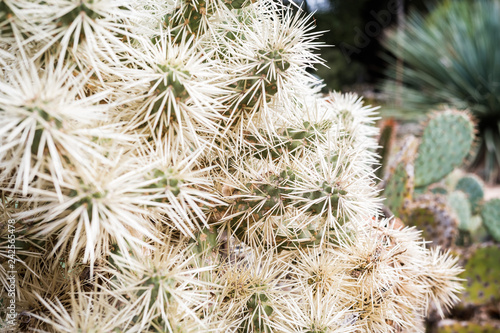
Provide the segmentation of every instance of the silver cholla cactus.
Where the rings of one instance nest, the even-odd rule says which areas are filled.
[[[417,230],[395,227],[393,221],[379,218],[381,201],[374,181],[376,108],[365,106],[355,94],[321,94],[322,83],[308,71],[323,62],[314,52],[319,47],[310,16],[271,0],[0,0],[0,168],[2,229],[0,269],[2,317],[0,327],[14,331],[76,332],[424,332],[422,321],[430,305],[443,312],[455,302],[460,288],[456,260],[438,249],[427,250]]]

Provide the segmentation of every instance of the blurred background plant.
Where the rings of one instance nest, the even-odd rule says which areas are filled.
[[[477,147],[469,158],[468,168],[490,183],[499,181],[500,146],[499,123],[500,86],[499,59],[499,11],[500,4],[498,0],[467,1],[431,0],[385,0],[365,1],[307,0],[302,7],[313,13],[318,31],[328,31],[319,39],[334,48],[325,48],[320,52],[328,67],[319,66],[316,74],[324,80],[328,88],[355,91],[362,94],[371,101],[384,105],[381,114],[405,120],[421,120],[424,113],[446,105],[460,109],[468,109],[477,119],[479,133]]]
[[[498,332],[500,328],[500,270],[497,265],[500,260],[500,199],[490,199],[485,196],[484,184],[476,175],[465,173],[459,169],[471,148],[474,137],[474,124],[467,113],[454,110],[446,110],[432,113],[425,122],[420,137],[407,136],[403,143],[396,145],[394,154],[387,163],[384,159],[383,180],[380,184],[383,193],[386,216],[396,216],[404,225],[416,227],[428,242],[427,246],[445,248],[460,256],[465,271],[460,275],[463,280],[464,292],[458,305],[448,314],[448,318],[443,320],[434,309],[430,311],[427,318],[428,332]],[[381,136],[386,147],[391,145],[391,136]],[[382,132],[395,125],[391,122],[386,122]]]
[[[387,72],[390,78],[386,85],[385,90],[392,101],[400,101],[405,108],[424,112],[442,105],[448,105],[462,109],[469,109],[477,120],[479,135],[479,142],[476,150],[471,158],[471,166],[490,182],[497,181],[499,177],[500,155],[500,65],[500,19],[500,2],[495,0],[484,0],[480,1],[445,1],[437,5],[427,16],[415,10],[408,16],[404,31],[400,35],[395,30],[390,33],[384,44],[395,57],[388,60],[391,64]],[[396,59],[404,59],[405,65],[403,72],[398,70]],[[402,83],[402,87],[398,88],[398,83]]]

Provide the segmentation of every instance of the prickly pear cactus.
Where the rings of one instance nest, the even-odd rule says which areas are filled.
[[[414,182],[414,174],[412,160],[417,148],[417,140],[413,137],[409,137],[405,141],[400,150],[394,158],[394,160],[391,166],[389,166],[387,174],[381,186],[384,188],[382,196],[386,199],[384,203],[395,216],[402,216],[405,208],[405,203],[411,201],[413,196]]]
[[[481,214],[483,222],[490,235],[498,242],[500,242],[500,199],[492,199],[484,204],[481,211]]]
[[[438,327],[437,333],[496,333],[500,332],[500,323],[492,321],[490,322],[477,323],[471,322],[461,322],[449,320],[441,322]]]
[[[480,246],[475,249],[471,249],[471,251],[467,256],[467,261],[464,268],[464,272],[461,274],[461,278],[465,279],[464,284],[465,290],[463,296],[463,301],[477,305],[493,303],[500,301],[500,267],[498,263],[500,262],[500,247],[497,245],[487,245],[485,246]]]
[[[460,170],[450,173],[455,167],[459,166],[469,150],[473,135],[473,125],[467,114],[456,111],[447,111],[441,114],[433,114],[428,121],[418,148],[414,149],[418,153],[416,158],[410,153],[405,155],[410,141],[406,141],[394,158],[382,183],[387,215],[393,214],[401,218],[405,225],[418,227],[430,248],[444,247],[462,256],[465,263],[465,271],[460,275],[464,280],[463,287],[465,291],[457,311],[450,314],[455,320],[438,320],[437,315],[443,316],[443,312],[431,310],[428,321],[430,332],[499,332],[499,325],[495,321],[496,307],[500,300],[500,271],[497,266],[500,261],[500,249],[495,245],[480,246],[474,245],[492,238],[499,239],[500,198],[484,203],[484,191],[482,182],[475,175],[464,175]],[[466,311],[467,317],[461,317]],[[471,321],[458,321],[465,319]]]
[[[462,163],[464,159],[470,151],[474,136],[474,127],[470,119],[466,114],[450,110],[436,113],[429,119],[424,129],[414,165],[415,169],[415,187],[421,187],[426,186],[435,182],[441,179]]]
[[[480,208],[480,204],[481,204],[484,197],[484,185],[481,179],[474,175],[470,174],[460,178],[454,189],[456,190],[464,192],[467,196],[471,206],[472,212],[474,213],[478,212]]]
[[[403,213],[406,202],[412,199],[413,179],[412,170],[411,166],[400,162],[389,175],[389,179],[385,182],[385,186],[383,194],[385,198],[385,204],[390,210],[393,213],[397,216],[399,216]]]
[[[420,196],[410,203],[407,209],[408,213],[403,218],[407,225],[414,226],[421,230],[424,239],[432,242],[430,246],[439,246],[447,248],[453,245],[457,236],[458,232],[459,219],[453,210],[449,205],[445,196],[428,194]]]
[[[472,219],[472,212],[470,203],[466,194],[460,191],[454,191],[447,196],[449,206],[453,209],[456,214],[458,218],[459,222],[458,229],[466,231],[472,231],[474,226]]]
[[[442,250],[426,248],[417,229],[394,227],[394,220],[381,218],[381,205],[373,167],[377,163],[376,110],[354,94],[322,93],[323,84],[310,71],[324,62],[315,54],[319,45],[312,18],[294,5],[271,0],[0,0],[0,217],[0,328],[14,332],[120,332],[135,333],[172,332],[339,332],[374,333],[397,332],[409,327],[423,333],[423,316],[431,304],[443,313],[455,303],[461,288],[457,259]]]

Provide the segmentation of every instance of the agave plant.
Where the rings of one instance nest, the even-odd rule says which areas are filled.
[[[400,98],[404,105],[404,109],[427,111],[439,105],[446,104],[457,108],[470,110],[477,120],[481,140],[472,167],[481,167],[485,177],[491,181],[497,180],[499,176],[500,156],[500,66],[500,51],[497,46],[500,42],[499,30],[500,2],[491,0],[480,1],[445,1],[436,7],[427,16],[417,12],[410,13],[403,34],[390,33],[385,41],[386,48],[399,59],[403,59],[405,63],[404,72],[398,73],[396,62],[393,58],[387,57],[391,64],[387,73],[391,78],[385,90],[394,98]],[[402,82],[403,88],[395,87],[396,82]]]
[[[380,218],[381,207],[372,166],[375,162],[376,110],[354,94],[320,94],[322,84],[307,71],[322,62],[315,54],[317,34],[312,32],[311,16],[269,0],[254,1],[186,0],[5,0],[0,3],[0,214],[6,223],[0,223],[0,323],[2,331],[75,332],[375,332],[423,331],[423,318],[430,304],[446,310],[456,301],[460,286],[456,259],[441,250],[428,250],[416,229],[396,229],[392,220]]]

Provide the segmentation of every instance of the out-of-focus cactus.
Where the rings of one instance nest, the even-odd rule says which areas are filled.
[[[460,219],[454,211],[448,204],[445,196],[427,194],[418,197],[408,205],[407,212],[402,218],[409,226],[414,226],[423,231],[423,236],[425,240],[432,241],[432,246],[439,246],[449,248],[454,244],[457,236]]]
[[[425,128],[419,146],[416,138],[412,137],[406,139],[398,152],[394,157],[383,182],[386,199],[386,210],[399,217],[406,225],[415,226],[421,230],[430,247],[445,247],[456,253],[460,254],[465,270],[460,276],[464,281],[463,285],[465,292],[457,309],[452,314],[453,318],[461,321],[446,320],[438,321],[431,314],[429,323],[435,323],[433,332],[496,332],[498,326],[494,319],[498,314],[500,276],[497,267],[500,260],[499,246],[490,244],[482,246],[478,243],[491,237],[498,242],[497,232],[500,218],[500,199],[494,199],[484,203],[484,188],[482,182],[474,175],[458,176],[450,173],[463,159],[469,150],[472,142],[473,126],[466,113],[445,112],[436,117],[432,115],[426,126],[438,121],[443,124]],[[468,141],[459,148],[461,152],[455,156],[450,155],[439,147],[451,145],[448,141],[453,137],[458,137],[459,142]],[[412,186],[418,182],[413,179],[413,168],[415,175],[421,175],[420,187]],[[418,150],[416,161],[412,158]],[[435,143],[439,148],[429,147]],[[468,313],[465,317],[460,313]]]
[[[365,105],[356,94],[320,94],[322,84],[308,70],[323,62],[313,53],[318,46],[310,17],[273,1],[109,0],[5,0],[0,2],[0,106],[1,282],[2,327],[19,331],[70,332],[393,332],[405,330],[423,332],[423,316],[431,305],[443,312],[454,304],[461,287],[457,259],[441,250],[427,248],[416,229],[394,227],[394,221],[382,218],[373,166],[376,161],[376,109]],[[5,320],[11,299],[15,301],[16,320]],[[14,233],[16,253],[8,248]],[[14,282],[9,281],[12,264],[15,268]]]
[[[465,279],[464,283],[465,291],[463,295],[465,302],[471,303],[476,305],[487,304],[497,304],[500,300],[500,289],[498,288],[500,281],[500,268],[498,265],[500,258],[500,247],[497,245],[488,245],[484,246],[478,246],[466,255],[467,262],[465,266],[465,270],[460,276]]]
[[[446,320],[439,324],[437,331],[437,333],[495,333],[499,332],[500,328],[500,322],[496,321],[489,321],[481,323],[469,322],[465,321],[461,322],[449,320]]]
[[[477,213],[483,200],[484,196],[484,185],[479,177],[471,174],[463,177],[458,181],[455,187],[455,190],[461,191],[467,195],[473,213]]]
[[[451,172],[456,167],[460,165],[469,151],[473,140],[474,126],[469,117],[466,113],[450,110],[445,112],[432,114],[424,125],[422,138],[418,140],[412,137],[407,138],[394,158],[392,164],[385,176],[382,185],[384,189],[383,195],[386,199],[385,204],[394,215],[404,218],[411,215],[420,216],[422,212],[412,212],[413,209],[424,210],[437,211],[430,206],[440,205],[438,211],[447,213],[440,214],[428,213],[436,217],[425,219],[425,223],[406,219],[408,224],[418,225],[422,228],[432,229],[432,224],[436,222],[436,226],[450,226],[450,221],[455,221],[463,215],[457,215],[446,201],[440,200],[438,195],[421,200],[417,197],[423,193],[430,192],[435,194],[448,195],[448,190],[436,183]],[[454,239],[456,232],[440,234],[449,240]],[[448,241],[440,242],[440,244],[453,244]],[[454,229],[458,226],[457,222],[452,224]],[[444,221],[439,221],[439,217],[443,217]]]
[[[384,186],[383,195],[385,198],[385,204],[396,216],[400,216],[404,215],[408,203],[413,199],[414,189],[414,171],[413,162],[418,144],[416,138],[410,137],[404,142],[399,151],[394,158],[392,164],[388,167],[388,171],[384,179],[383,186]]]
[[[500,152],[499,148],[500,132],[498,127],[500,103],[500,87],[497,83],[500,76],[500,68],[494,65],[499,59],[500,51],[490,46],[500,44],[500,20],[500,4],[496,1],[461,1],[445,0],[439,2],[424,14],[412,9],[407,17],[404,26],[387,33],[387,39],[383,42],[392,55],[387,57],[390,63],[387,73],[390,78],[385,90],[393,101],[399,101],[408,110],[423,112],[446,105],[461,109],[468,109],[473,115],[477,122],[478,137],[475,149],[473,166],[481,176],[491,182],[499,181]],[[399,59],[405,59],[405,71],[399,70]]]
[[[418,187],[426,186],[438,181],[451,172],[455,168],[461,165],[471,148],[474,136],[474,127],[469,118],[466,114],[455,111],[446,111],[448,112],[437,113],[431,116],[425,126],[417,153],[415,164],[415,186]]]
[[[393,148],[396,136],[396,130],[397,126],[395,120],[391,118],[387,120],[383,120],[379,126],[381,130],[378,143],[380,143],[376,153],[380,156],[380,165],[376,171],[376,176],[381,179],[384,177],[390,156],[392,148]]]
[[[444,177],[450,174],[456,167],[460,165],[470,150],[474,136],[474,125],[467,113],[449,110],[431,115],[425,123],[421,140],[412,137],[407,138],[396,155],[382,183],[385,198],[385,205],[393,214],[405,220],[407,224],[416,226],[422,229],[429,238],[435,241],[434,245],[451,246],[461,230],[459,241],[463,241],[465,236],[470,239],[472,233],[479,229],[482,219],[477,215],[482,209],[484,192],[482,183],[476,177],[469,175],[461,178],[450,188],[444,183]],[[446,232],[439,232],[445,226],[449,227]],[[443,201],[443,196],[448,198]],[[431,212],[441,212],[436,214]]]

